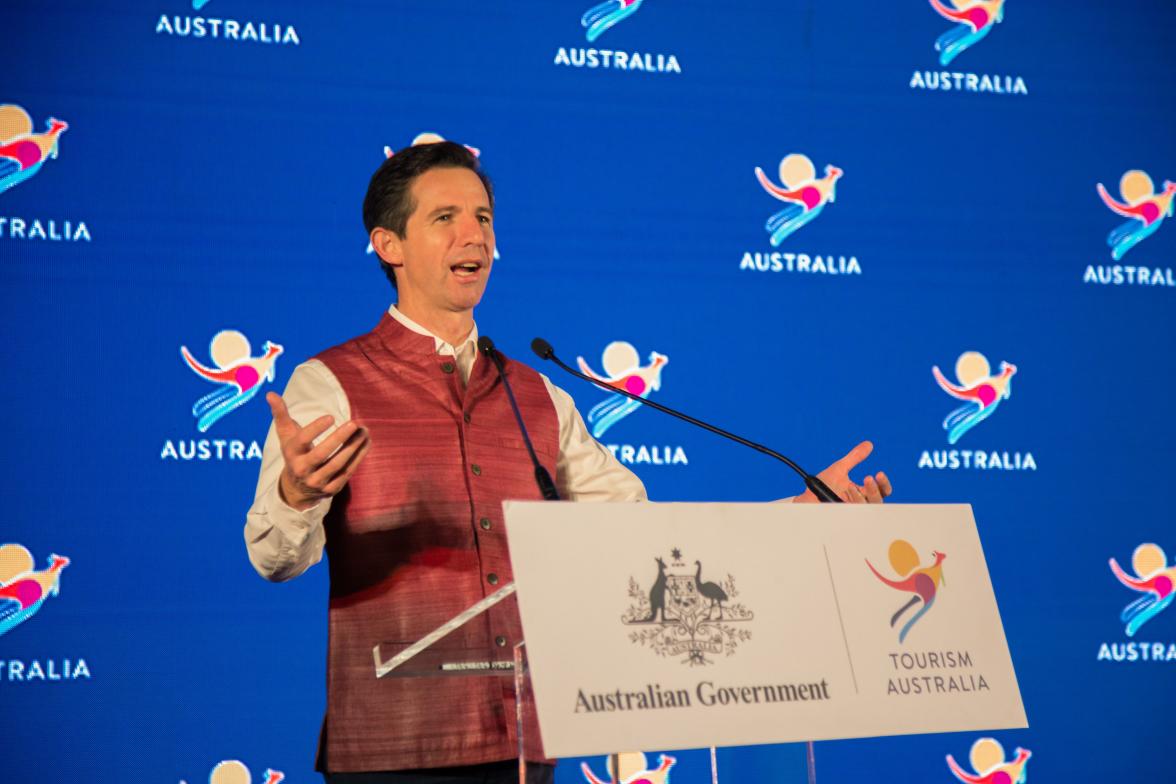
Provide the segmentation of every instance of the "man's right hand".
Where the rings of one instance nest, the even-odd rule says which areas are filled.
[[[279,488],[283,501],[292,508],[301,511],[311,508],[324,498],[331,497],[343,489],[365,455],[370,445],[369,432],[352,421],[341,424],[332,434],[316,446],[313,442],[334,424],[334,417],[325,415],[302,427],[291,417],[282,397],[272,391],[265,396],[271,410],[284,461],[284,468],[279,481]]]

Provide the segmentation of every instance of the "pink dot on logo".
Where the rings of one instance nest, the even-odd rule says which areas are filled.
[[[1011,784],[1011,777],[1006,771],[998,771],[990,779],[991,784]]]
[[[27,140],[21,140],[10,146],[5,154],[6,157],[15,157],[18,161],[22,170],[27,169],[42,160],[42,155],[40,147],[34,142]]]
[[[645,391],[646,385],[644,381],[640,376],[634,375],[627,377],[624,381],[624,386],[626,390],[633,394],[640,395]]]
[[[1159,216],[1160,212],[1159,207],[1155,204],[1150,202],[1143,205],[1141,209],[1142,216],[1144,219],[1145,225],[1149,225],[1155,221]]]
[[[821,196],[820,191],[815,187],[809,186],[802,189],[801,193],[801,197],[805,205],[807,210],[811,210],[817,206],[821,200]]]
[[[256,370],[250,366],[246,365],[236,369],[234,376],[235,381],[242,391],[247,391],[257,384],[260,377]]]
[[[1172,593],[1173,585],[1172,579],[1165,575],[1160,575],[1155,581],[1155,588],[1161,598],[1166,597]]]
[[[15,586],[16,597],[23,610],[27,608],[42,598],[43,593],[41,587],[35,580],[28,579],[18,582]]]
[[[978,388],[977,393],[982,404],[985,408],[998,398],[995,389],[990,385],[986,384]]]

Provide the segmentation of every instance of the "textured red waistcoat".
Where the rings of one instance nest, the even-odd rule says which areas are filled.
[[[375,771],[473,764],[517,757],[513,679],[493,676],[375,679],[372,647],[379,642],[416,640],[465,608],[512,581],[501,503],[508,499],[539,499],[532,468],[502,385],[490,361],[478,360],[464,389],[453,358],[437,355],[433,338],[413,333],[386,314],[374,331],[323,352],[318,358],[334,373],[349,400],[352,418],[370,430],[371,448],[344,491],[335,498],[324,523],[330,575],[327,712],[319,752],[319,768],[331,771]],[[554,477],[559,445],[558,418],[544,382],[535,370],[507,359],[506,370],[538,456]],[[501,651],[522,639],[516,599],[512,596],[441,642]],[[529,705],[526,737],[538,739],[533,707]],[[527,758],[542,759],[539,743],[528,743]]]

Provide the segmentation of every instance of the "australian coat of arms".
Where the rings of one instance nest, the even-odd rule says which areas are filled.
[[[648,590],[630,576],[628,594],[633,602],[621,617],[622,623],[632,628],[629,635],[632,642],[648,647],[660,656],[682,656],[682,663],[696,666],[712,663],[708,656],[732,655],[739,643],[751,638],[751,631],[740,625],[753,619],[753,613],[742,604],[735,601],[739,595],[732,574],[718,582],[705,579],[702,561],[695,560],[692,566],[682,560],[682,550],[673,548],[669,567],[661,557],[654,558],[657,574]]]

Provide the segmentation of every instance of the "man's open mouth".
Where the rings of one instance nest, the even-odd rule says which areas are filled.
[[[477,274],[483,265],[480,261],[468,261],[451,265],[451,271],[460,276],[469,276]]]

